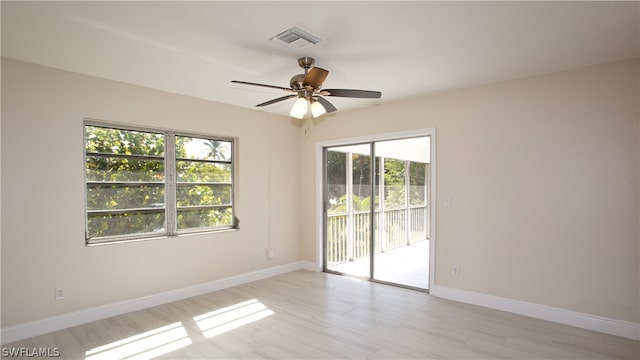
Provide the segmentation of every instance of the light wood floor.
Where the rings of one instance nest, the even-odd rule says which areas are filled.
[[[640,359],[639,342],[469,305],[442,300],[421,292],[321,273],[299,271],[228,289],[111,318],[9,344],[2,347],[59,347],[64,359],[113,359],[126,357],[179,359],[250,358],[294,359],[381,358],[388,359],[415,358],[458,359],[510,358],[519,359]]]

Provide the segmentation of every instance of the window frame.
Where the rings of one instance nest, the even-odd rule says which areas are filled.
[[[237,181],[236,177],[237,155],[237,138],[233,137],[148,127],[90,119],[84,119],[82,126],[84,206],[84,216],[85,246],[91,246],[149,240],[182,236],[182,235],[212,233],[233,230],[237,230],[236,199]],[[164,178],[162,182],[147,182],[151,184],[162,184],[165,190],[163,207],[164,215],[164,232],[150,232],[101,236],[89,236],[89,215],[91,211],[99,212],[103,210],[89,210],[88,186],[90,182],[87,175],[87,157],[92,155],[87,150],[86,129],[91,126],[116,130],[144,132],[162,135],[164,139],[164,157],[158,156],[148,156],[157,160],[162,158],[164,169]],[[216,140],[230,143],[230,160],[213,160],[204,162],[229,164],[231,169],[230,180],[231,191],[230,198],[230,203],[232,223],[228,225],[201,227],[182,229],[178,229],[177,217],[179,210],[177,202],[177,190],[178,186],[176,165],[178,161],[188,161],[194,159],[176,158],[176,137],[188,137],[209,140]],[[222,206],[227,207],[226,205],[202,205],[201,208],[214,208]],[[144,155],[130,155],[131,158],[144,157]],[[112,154],[116,157],[122,157],[122,155]]]

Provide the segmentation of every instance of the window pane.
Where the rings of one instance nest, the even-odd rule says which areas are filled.
[[[207,139],[192,137],[176,136],[176,158],[189,159],[223,161],[231,161],[232,153],[232,145],[231,141]]]
[[[177,204],[178,208],[188,206],[227,205],[231,205],[232,193],[232,186],[229,184],[200,184],[196,185],[178,184],[176,196]]]
[[[147,233],[164,233],[165,229],[165,219],[164,210],[161,209],[156,212],[134,212],[118,214],[93,214],[89,213],[88,220],[88,238],[116,236],[123,235],[131,235]]]
[[[426,163],[410,162],[410,205],[425,205],[425,179]]]
[[[224,207],[222,208],[196,209],[179,209],[177,219],[178,229],[180,230],[198,228],[229,226],[232,226],[232,207]]]
[[[209,139],[184,136],[176,136],[176,170],[177,184],[176,188],[177,226],[178,230],[192,230],[233,226],[232,198],[233,188],[232,182],[233,166],[231,162],[232,156],[232,142],[227,140]]]
[[[352,156],[352,177],[353,181],[352,206],[353,211],[357,212],[370,210],[371,193],[370,170],[370,156],[365,154],[354,154]]]
[[[176,161],[177,173],[177,178],[179,182],[207,182],[216,183],[218,182],[231,183],[232,175],[232,165],[230,164],[213,163],[189,161]]]
[[[87,181],[164,181],[164,160],[141,160],[122,157],[115,158],[111,157],[95,156],[86,155],[86,175]]]
[[[86,161],[85,165],[86,181],[87,235],[88,239],[128,235],[165,233],[165,190],[164,186],[165,170],[164,162],[165,144],[165,136],[161,133],[109,128],[94,126],[85,126],[85,139]]]
[[[392,209],[404,207],[406,203],[405,198],[405,161],[394,159],[389,159],[384,160],[384,172],[385,194],[385,208]]]
[[[347,154],[343,152],[327,150],[327,162],[326,166],[328,194],[328,214],[342,213],[346,213],[347,209],[346,202],[346,177],[347,179],[346,166]]]
[[[92,126],[85,126],[86,150],[88,152],[130,155],[164,156],[164,135],[160,133],[145,132],[130,130],[117,129]]]
[[[164,184],[113,184],[105,183],[99,184],[91,183],[87,185],[87,210],[94,210],[125,209],[148,208],[164,208],[165,196]]]

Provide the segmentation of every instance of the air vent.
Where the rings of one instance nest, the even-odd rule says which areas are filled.
[[[288,48],[299,49],[310,45],[319,43],[321,40],[320,38],[309,33],[297,27],[293,27],[288,29],[269,39],[269,41],[280,46]]]

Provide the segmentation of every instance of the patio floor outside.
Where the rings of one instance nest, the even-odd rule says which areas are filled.
[[[374,261],[375,266],[374,273],[374,279],[414,287],[425,289],[429,289],[429,240],[423,240],[412,244],[375,254]],[[351,275],[363,277],[369,277],[370,265],[370,257],[365,257],[359,259],[335,265],[329,267],[329,270]]]

